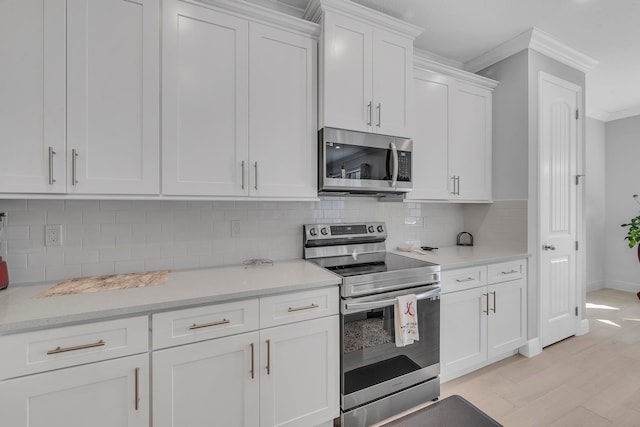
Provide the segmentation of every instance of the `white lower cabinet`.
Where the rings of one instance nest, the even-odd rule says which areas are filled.
[[[279,324],[271,327],[160,350],[153,351],[153,427],[208,426],[212,425],[245,427],[252,426],[270,426],[305,427],[318,425],[339,416],[339,330],[337,290],[328,288],[260,298],[261,326]],[[208,328],[232,335],[235,319],[229,315],[230,304],[220,304],[228,307],[224,310],[215,310],[216,304],[211,309],[220,313],[219,320],[206,318],[207,323],[184,324],[185,329],[197,327],[196,332]],[[194,316],[194,308],[154,315],[153,327],[177,323],[182,319]],[[239,322],[257,317],[258,305],[246,304],[244,313]],[[154,329],[154,337],[161,337],[164,331]],[[193,340],[198,341],[203,336],[193,331]],[[176,335],[176,331],[165,327],[166,332]],[[285,320],[282,308],[291,317]]]
[[[512,353],[526,343],[526,260],[488,265],[488,275],[486,265],[459,270],[446,271],[442,273],[441,319],[441,372],[443,380],[448,380],[475,370]]]
[[[87,427],[149,427],[149,421],[148,354],[138,355],[73,367],[13,379],[0,382],[0,411],[2,415],[1,425],[16,427]]]
[[[153,423],[154,427],[175,426],[205,426],[216,425],[232,427],[242,427],[257,426],[259,418],[259,397],[258,346],[259,336],[258,332],[252,332],[153,352]]]

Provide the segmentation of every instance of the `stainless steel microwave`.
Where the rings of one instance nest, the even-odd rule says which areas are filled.
[[[318,174],[319,194],[370,195],[378,195],[403,194],[412,190],[412,140],[410,139],[325,127],[319,131],[318,156],[319,163]]]

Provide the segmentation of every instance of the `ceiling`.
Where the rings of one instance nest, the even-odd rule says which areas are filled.
[[[640,114],[640,0],[353,0],[359,3],[422,27],[426,30],[416,39],[414,46],[442,57],[462,66],[503,43],[535,27],[565,45],[598,61],[597,65],[586,74],[586,93],[587,115],[601,120],[607,121]],[[261,3],[272,3],[300,15],[310,0],[252,0]]]

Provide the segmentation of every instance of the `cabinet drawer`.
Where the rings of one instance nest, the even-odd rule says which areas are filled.
[[[209,306],[186,309],[154,314],[152,318],[152,343],[153,349],[163,348],[241,333],[258,329],[258,299],[216,304]]]
[[[0,380],[45,371],[124,356],[148,351],[148,316],[101,322],[44,330],[12,335],[0,336]]]
[[[488,284],[498,283],[525,278],[526,278],[526,259],[494,264],[490,264],[488,267]]]
[[[332,287],[292,293],[262,298],[260,300],[260,327],[262,328],[274,326],[331,315],[339,313],[339,291],[337,287]]]
[[[477,266],[468,268],[445,271],[441,272],[441,292],[444,293],[452,292],[474,288],[479,286],[483,286],[487,284],[487,266]]]

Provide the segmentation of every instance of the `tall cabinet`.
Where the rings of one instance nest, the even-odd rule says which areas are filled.
[[[10,0],[0,4],[0,94],[0,137],[3,153],[0,159],[0,192],[9,193],[146,194],[158,194],[159,187],[159,0],[72,0],[66,1]]]
[[[413,128],[413,191],[406,196],[410,200],[444,200],[477,202],[492,201],[492,90],[498,85],[495,81],[427,60],[416,56],[413,84],[414,91]]]
[[[275,14],[257,7],[221,1],[208,4],[169,0],[163,3],[163,193],[170,195],[191,195],[281,197],[315,197],[317,193],[315,179],[316,161],[316,55],[318,26],[312,23]]]
[[[319,127],[332,127],[404,137],[410,136],[409,119],[412,102],[410,83],[412,79],[413,41],[422,29],[351,2],[338,0],[313,0],[306,9],[305,18],[321,23],[322,31],[320,45]]]

